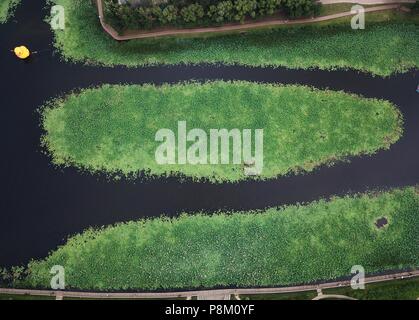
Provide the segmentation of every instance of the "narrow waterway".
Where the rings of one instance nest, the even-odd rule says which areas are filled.
[[[419,73],[415,71],[385,79],[351,71],[311,71],[214,65],[185,66],[161,66],[137,69],[93,67],[64,63],[52,51],[52,36],[48,26],[43,20],[45,13],[43,0],[29,0],[22,3],[12,21],[0,27],[0,79],[1,87],[0,104],[2,115],[0,168],[1,172],[0,247],[0,267],[26,263],[32,258],[40,258],[64,242],[67,236],[81,231],[90,226],[99,226],[163,214],[174,216],[184,211],[189,212],[204,211],[211,212],[221,209],[247,210],[310,201],[320,198],[377,188],[382,189],[416,184],[419,180],[419,95],[415,91],[419,78]],[[245,182],[237,184],[181,183],[175,179],[144,181],[109,181],[102,177],[82,174],[71,168],[59,169],[53,167],[48,156],[44,155],[40,146],[41,129],[39,115],[36,110],[46,100],[75,89],[109,83],[173,83],[191,80],[233,79],[275,83],[297,83],[361,94],[365,96],[388,99],[398,105],[404,115],[405,136],[388,151],[383,151],[371,157],[358,157],[330,168],[320,168],[309,174],[288,177],[262,182]],[[19,44],[26,44],[37,50],[45,50],[26,63],[16,60],[8,50]]]

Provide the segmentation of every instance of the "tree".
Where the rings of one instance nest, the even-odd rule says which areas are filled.
[[[200,19],[203,18],[204,14],[204,10],[202,6],[196,3],[195,3],[181,9],[181,15],[183,19],[186,23],[195,22]]]
[[[234,19],[237,21],[244,22],[245,17],[247,16],[251,16],[252,18],[256,17],[257,1],[255,0],[236,0],[234,3],[234,8],[236,12]]]
[[[283,1],[282,5],[284,10],[287,15],[293,18],[295,18],[312,15],[317,15],[320,7],[320,4],[316,3],[315,0],[283,0]]]
[[[151,8],[149,8],[139,7],[136,11],[138,21],[142,28],[152,28],[153,26],[154,21],[158,18],[154,16]]]
[[[13,266],[15,267],[12,267],[10,272],[12,277],[13,282],[15,283],[21,280],[22,280],[23,277],[25,273],[25,268],[23,267]]]
[[[116,30],[122,30],[126,28],[125,22],[120,15],[120,5],[119,5],[111,0],[105,0],[104,5],[104,17],[107,23],[108,23],[113,26]]]
[[[2,269],[0,269],[0,283],[8,284],[11,280],[12,279],[12,275],[10,274],[6,268]]]
[[[226,21],[231,21],[233,18],[233,3],[230,1],[222,1],[215,5],[210,6],[208,11],[208,15],[211,19],[212,20],[218,23],[220,23]]]
[[[164,8],[162,12],[163,14],[163,22],[164,24],[169,23],[175,23],[178,18],[178,9],[173,5],[168,5],[168,6]]]
[[[258,0],[257,4],[258,10],[258,14],[261,16],[267,15],[271,15],[275,13],[275,12],[278,8],[280,6],[281,0]]]
[[[138,21],[136,18],[134,10],[128,5],[119,5],[118,9],[117,14],[121,20],[125,28],[132,29],[137,29],[139,26]]]
[[[419,0],[417,0],[412,6],[411,10],[416,13],[419,12]]]

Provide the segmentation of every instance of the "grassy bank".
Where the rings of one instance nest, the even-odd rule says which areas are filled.
[[[322,23],[318,26],[294,27],[283,27],[246,32],[245,34],[235,34],[211,36],[162,38],[137,40],[119,43],[107,36],[101,28],[98,20],[97,13],[88,0],[52,0],[66,8],[66,31],[56,31],[56,44],[66,59],[111,65],[120,64],[131,66],[138,66],[151,64],[210,63],[242,64],[252,66],[284,66],[292,68],[305,68],[316,67],[324,69],[339,68],[353,68],[384,76],[396,72],[400,72],[419,65],[419,33],[412,21],[416,19],[401,13],[392,13],[388,12],[367,15],[367,30],[358,31],[350,30],[350,19],[342,19],[337,22]]]
[[[15,8],[20,2],[20,0],[0,0],[0,24],[5,23],[11,16]]]
[[[287,293],[277,294],[270,294],[248,295],[241,295],[239,296],[241,300],[311,300],[317,296],[317,292],[315,291],[308,291],[304,292]]]
[[[397,109],[389,102],[363,98],[339,92],[314,90],[307,87],[266,85],[246,82],[226,82],[218,81],[204,84],[190,83],[158,87],[150,85],[140,86],[104,86],[100,88],[84,90],[78,94],[73,94],[62,100],[52,101],[43,111],[43,125],[46,132],[43,141],[52,156],[53,162],[58,165],[71,165],[94,172],[101,171],[113,174],[121,173],[125,176],[135,176],[142,171],[152,175],[174,175],[179,174],[199,179],[204,178],[214,181],[236,181],[246,179],[243,164],[233,164],[233,147],[230,143],[230,164],[209,164],[209,137],[208,142],[208,164],[173,164],[163,165],[156,162],[155,153],[161,142],[155,141],[156,132],[165,127],[177,133],[178,121],[187,121],[187,131],[197,127],[209,133],[211,129],[252,129],[252,155],[255,149],[254,129],[263,129],[263,172],[257,179],[272,178],[292,172],[309,171],[318,166],[349,156],[374,153],[378,149],[385,149],[399,139],[402,131],[401,117]],[[194,143],[188,142],[187,148]]]
[[[419,278],[413,278],[411,279],[399,280],[383,282],[380,283],[366,284],[365,290],[354,290],[349,287],[330,289],[326,289],[322,290],[324,295],[343,295],[361,300],[416,300],[419,296]],[[240,295],[241,300],[311,300],[317,296],[316,291],[310,291],[308,292],[289,293],[277,294],[247,295]]]
[[[412,278],[414,279],[399,280],[387,282],[372,284],[367,284],[365,290],[353,290],[349,287],[323,290],[323,294],[333,294],[344,295],[352,297],[361,300],[416,300],[419,296],[419,278]]]
[[[0,294],[0,301],[11,300],[55,300],[55,297],[43,296],[38,296],[24,295],[20,295]]]
[[[269,209],[261,213],[243,212],[229,214],[182,216],[176,219],[157,219],[126,223],[94,231],[90,230],[74,237],[44,260],[30,263],[28,276],[22,286],[47,287],[50,282],[50,268],[54,265],[61,265],[65,268],[67,288],[103,290],[136,289],[161,289],[227,286],[272,286],[298,284],[341,277],[349,277],[352,265],[362,265],[368,274],[385,271],[419,266],[418,244],[419,234],[419,191],[412,187],[401,190],[353,197],[335,198],[328,202],[323,200],[304,206],[291,206],[281,209]],[[374,223],[381,217],[387,218],[388,224],[379,230]]]

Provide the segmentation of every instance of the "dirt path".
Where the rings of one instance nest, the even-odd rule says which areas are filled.
[[[121,35],[112,27],[104,22],[104,12],[102,0],[97,0],[97,5],[101,24],[104,30],[114,39],[120,41],[138,39],[162,37],[166,36],[183,35],[237,31],[241,31],[256,28],[283,25],[292,25],[318,22],[332,20],[353,15],[350,11],[314,18],[309,18],[294,20],[274,20],[255,22],[251,22],[243,24],[228,25],[217,27],[191,28],[192,29],[177,29],[143,32],[145,31],[129,32],[129,34]],[[414,0],[396,0],[358,0],[357,3],[370,4],[387,3],[383,5],[364,9],[366,12],[372,12],[396,9],[400,8],[400,2],[411,2]],[[348,2],[344,0],[322,0],[321,2],[326,4]]]
[[[318,289],[326,289],[350,286],[350,279],[349,280],[334,282],[300,286],[273,288],[227,289],[192,291],[170,292],[146,292],[142,293],[138,292],[115,293],[95,292],[57,291],[45,290],[15,289],[0,288],[0,294],[18,295],[47,296],[65,298],[102,299],[160,299],[185,298],[194,296],[207,297],[224,297],[232,295],[247,295],[262,294],[289,293],[309,291],[315,291]],[[369,277],[364,280],[366,284],[417,277],[419,276],[419,270],[415,270],[410,272],[405,272]]]

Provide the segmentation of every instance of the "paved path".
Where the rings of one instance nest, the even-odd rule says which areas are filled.
[[[198,295],[197,300],[231,300],[231,295],[229,294],[220,294],[222,295],[214,294],[204,295],[206,294],[202,295]]]
[[[325,294],[323,293],[321,288],[318,288],[317,291],[317,296],[311,300],[325,300],[330,299],[349,300],[357,300],[357,299],[347,296],[342,295],[330,294]]]
[[[0,294],[19,295],[48,296],[54,297],[90,299],[158,299],[185,298],[194,296],[198,296],[202,299],[210,299],[210,297],[224,298],[233,295],[249,295],[262,294],[289,293],[309,291],[315,291],[319,289],[326,289],[343,287],[351,285],[349,279],[344,281],[332,282],[320,284],[309,285],[288,287],[272,288],[229,289],[206,290],[196,291],[168,292],[126,292],[116,293],[94,292],[61,291],[43,290],[17,289],[0,288]],[[411,278],[419,276],[419,270],[415,270],[410,272],[405,272],[369,277],[364,280],[366,284]]]
[[[235,31],[241,31],[256,28],[283,25],[290,25],[312,23],[336,19],[353,15],[350,11],[314,18],[309,18],[294,20],[273,20],[254,22],[250,22],[243,24],[226,25],[219,27],[189,28],[191,29],[175,29],[144,32],[145,31],[131,32],[123,35],[119,35],[118,32],[109,25],[105,23],[103,11],[103,0],[96,0],[101,24],[104,30],[114,39],[120,41],[148,38],[152,38],[179,35],[185,35],[209,33],[213,33]],[[373,12],[396,9],[401,7],[400,2],[410,3],[414,0],[400,0],[396,1],[388,0],[361,0],[357,3],[368,4],[374,4],[385,3],[385,5],[367,8],[366,7],[365,12]],[[335,3],[348,2],[343,0],[322,0],[321,3]]]
[[[330,299],[347,300],[357,300],[357,299],[350,297],[342,295],[327,295],[321,294],[323,295],[318,295],[318,296],[312,299],[313,300],[325,300]]]

